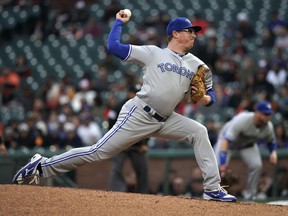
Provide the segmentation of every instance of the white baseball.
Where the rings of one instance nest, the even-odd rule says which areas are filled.
[[[127,9],[125,9],[123,10],[126,15],[130,18],[132,14],[131,10]]]

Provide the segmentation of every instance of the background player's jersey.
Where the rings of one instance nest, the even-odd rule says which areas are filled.
[[[130,48],[128,56],[125,60],[130,63],[139,63],[143,70],[143,85],[141,89],[137,94],[138,97],[154,109],[160,114],[164,116],[169,116],[179,102],[183,99],[184,95],[189,89],[191,80],[200,65],[205,63],[192,54],[189,53],[181,57],[176,53],[167,48],[163,49],[153,45],[147,46],[140,46],[130,45]],[[206,78],[206,84],[207,90],[212,88],[212,76],[210,71]]]
[[[260,128],[255,127],[253,120],[254,112],[242,112],[233,118],[228,122],[225,124],[220,133],[219,136],[224,136],[227,140],[231,141],[229,143],[229,149],[236,150],[234,149],[239,149],[252,146],[253,145],[259,140],[263,140],[268,143],[273,141],[275,140],[275,136],[273,126],[273,124],[269,121],[267,125]]]

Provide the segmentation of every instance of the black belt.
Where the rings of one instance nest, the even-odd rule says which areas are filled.
[[[253,145],[254,147],[254,143],[251,143],[247,144],[244,146],[239,147],[239,151],[240,150],[252,147]]]
[[[162,116],[155,112],[153,115],[150,115],[160,122],[162,122],[166,121],[166,117],[162,117]],[[150,113],[152,109],[152,108],[147,105],[142,109],[148,113]]]

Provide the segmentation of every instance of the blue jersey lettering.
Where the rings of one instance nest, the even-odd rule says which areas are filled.
[[[193,76],[195,73],[190,71],[190,70],[184,67],[179,67],[178,65],[167,62],[168,63],[161,63],[156,66],[161,69],[160,70],[163,74],[165,71],[172,72],[173,72],[185,77],[191,80]]]

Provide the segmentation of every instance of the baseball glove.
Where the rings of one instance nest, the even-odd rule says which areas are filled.
[[[205,95],[206,93],[205,79],[204,77],[206,73],[209,68],[205,65],[200,65],[196,73],[191,81],[191,102],[194,103],[195,103]],[[196,87],[197,89],[197,91],[195,92],[193,91],[193,87]]]
[[[234,173],[230,170],[225,171],[227,172],[221,173],[221,185],[223,185],[231,187],[231,186],[239,183],[239,175],[238,175]]]

